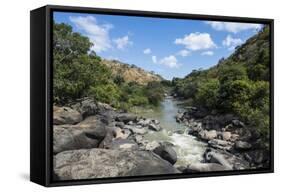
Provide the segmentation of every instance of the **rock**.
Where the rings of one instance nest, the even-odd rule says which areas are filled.
[[[247,154],[250,159],[250,161],[258,165],[267,162],[265,161],[269,161],[269,159],[270,155],[268,151],[264,150],[255,150],[253,151],[249,151]]]
[[[150,121],[152,122],[152,123],[156,125],[159,125],[160,123],[158,120],[154,119]]]
[[[73,105],[72,104],[72,108],[76,109],[78,111],[82,114],[83,118],[85,118],[89,116],[95,115],[99,112],[99,108],[97,103],[92,99],[88,98],[85,99]]]
[[[250,143],[243,141],[236,141],[235,144],[235,149],[238,150],[247,150],[251,149],[252,145]]]
[[[141,125],[143,127],[147,127],[151,122],[151,120],[149,119],[144,119],[146,120],[142,119],[138,121],[137,124],[137,125]]]
[[[232,170],[233,168],[232,164],[225,158],[225,156],[219,153],[211,151],[212,152],[207,153],[206,155],[206,159],[210,161],[208,162],[214,163],[218,163],[225,167],[228,170]]]
[[[53,151],[54,153],[58,153],[66,150],[81,149],[86,149],[91,148],[98,147],[100,143],[104,138],[106,134],[106,132],[104,126],[101,122],[96,119],[92,119],[92,116],[91,119],[92,121],[86,118],[86,122],[82,121],[82,122],[76,125],[62,125],[54,126],[53,129]],[[92,124],[88,124],[88,122],[94,122]]]
[[[135,122],[137,118],[137,116],[132,114],[126,113],[122,113],[118,115],[117,116],[115,120],[120,122],[124,122],[126,124],[131,121]]]
[[[199,133],[199,137],[204,140],[211,140],[216,138],[217,137],[217,133],[216,130],[211,130],[209,131],[205,130],[201,130]]]
[[[238,128],[242,128],[245,127],[245,124],[242,122],[236,119],[232,120],[233,127],[234,126]]]
[[[115,122],[115,126],[119,127],[123,129],[125,126],[126,125],[122,122]]]
[[[228,169],[238,170],[249,169],[250,167],[250,163],[241,157],[222,150],[216,149],[218,150],[211,149],[213,150],[207,149],[204,155],[205,159],[206,162],[213,163],[218,163],[222,165]]]
[[[155,153],[172,164],[173,166],[176,163],[177,159],[177,154],[173,148],[171,146],[162,144],[161,145],[157,147],[152,151]]]
[[[183,119],[183,113],[179,113],[179,111],[176,115],[176,117],[175,117],[177,122],[181,122]]]
[[[128,149],[133,150],[137,150],[138,148],[138,147],[137,143],[134,142],[130,140],[126,139],[117,139],[113,140],[111,144],[107,147],[110,149],[121,149],[130,150]]]
[[[118,139],[118,138],[121,139],[127,139],[131,134],[131,132],[130,131],[126,129],[122,130],[121,128],[117,127],[113,130],[113,133],[114,137]]]
[[[225,131],[221,133],[223,141],[224,140],[229,141],[230,140],[232,135],[231,136],[231,132],[230,132]]]
[[[223,146],[231,145],[231,143],[227,141],[218,139],[212,139],[214,140],[209,140],[208,143],[209,145],[214,146],[218,145]]]
[[[143,140],[143,136],[139,135],[136,135],[135,138],[136,143],[141,144],[143,144],[144,138]]]
[[[146,146],[145,149],[148,150],[152,151],[156,148],[160,146],[160,143],[156,141],[151,141],[153,142],[149,142]]]
[[[124,129],[128,129],[129,130],[134,134],[138,134],[143,135],[147,133],[147,130],[145,128],[141,127],[142,128],[138,127],[137,127],[129,125],[125,125]]]
[[[80,113],[77,111],[68,107],[60,107],[54,106],[53,109],[53,124],[57,125],[68,124],[75,124],[81,121],[82,121],[82,117]]]
[[[187,173],[202,172],[219,171],[221,171],[230,170],[228,169],[222,165],[221,165],[217,163],[193,163],[191,164],[187,167],[187,168],[183,170],[183,173]]]
[[[162,128],[161,129],[160,125],[157,125],[152,123],[148,125],[148,128],[151,130],[156,131],[160,131]]]
[[[115,177],[134,176],[151,175],[170,174],[181,173],[169,163],[153,153],[148,151],[126,150],[119,150],[97,149],[83,149],[81,150],[66,151],[58,154],[54,158],[54,174],[58,180],[73,180],[82,179],[105,178]]]

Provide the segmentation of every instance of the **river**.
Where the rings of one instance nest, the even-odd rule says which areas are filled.
[[[137,113],[137,114],[147,118],[160,120],[160,124],[163,129],[159,132],[154,132],[152,131],[145,135],[145,139],[152,141],[167,141],[172,143],[175,145],[175,149],[177,153],[178,159],[176,165],[180,166],[184,166],[188,165],[192,163],[199,162],[202,160],[202,156],[206,148],[206,144],[202,142],[197,140],[194,136],[188,135],[188,127],[182,124],[176,122],[175,116],[179,110],[183,109],[180,104],[180,102],[172,98],[167,97],[161,102],[160,106],[153,110],[142,111]],[[178,130],[183,130],[184,134],[174,133]]]

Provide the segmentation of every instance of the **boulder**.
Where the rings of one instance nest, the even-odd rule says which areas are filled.
[[[215,130],[211,130],[209,131],[205,130],[201,130],[199,133],[199,137],[204,140],[208,140],[206,141],[214,139],[217,137],[217,131]]]
[[[86,179],[118,177],[133,176],[153,175],[168,174],[173,174],[180,173],[177,169],[173,167],[170,163],[162,159],[157,155],[153,153],[148,151],[126,150],[120,150],[98,149],[86,149],[67,151],[57,154],[54,158],[54,175],[57,180],[69,180]]]
[[[228,170],[228,169],[224,167],[224,166],[217,163],[193,163],[189,165],[186,169],[182,170],[183,173],[187,173],[202,172],[219,171],[223,171]]]
[[[227,141],[231,140],[231,136],[232,136],[231,132],[225,131],[221,133],[222,139]]]
[[[247,150],[251,149],[252,145],[249,143],[245,141],[236,141],[235,144],[235,149],[237,150],[241,150],[239,151],[243,150]]]
[[[93,99],[87,98],[86,98],[82,100],[81,101],[76,103],[73,106],[72,104],[72,108],[76,109],[78,111],[82,114],[83,118],[85,118],[92,115],[96,115],[99,111],[99,107],[97,103],[97,101],[96,103]]]
[[[151,122],[151,120],[149,119],[140,119],[137,123],[137,125],[141,125],[143,127],[147,127]]]
[[[126,129],[122,129],[118,127],[117,127],[113,130],[113,134],[115,138],[120,139],[118,138],[122,139],[126,139],[131,135],[131,131],[130,131]]]
[[[163,128],[160,127],[160,125],[157,125],[153,123],[151,123],[148,125],[148,129],[155,131],[159,131]]]
[[[174,150],[172,146],[163,144],[159,145],[161,146],[156,147],[153,151],[155,153],[165,160],[169,162],[173,165],[176,163],[177,159],[177,154],[175,150]]]
[[[222,165],[228,169],[238,170],[249,169],[250,167],[249,162],[247,161],[243,158],[230,153],[223,150],[215,149],[217,150],[211,149],[213,150],[207,149],[204,155],[205,159],[206,162],[213,163],[218,163]]]
[[[135,122],[137,118],[137,116],[132,114],[126,113],[120,113],[122,114],[118,114],[115,120],[120,122],[124,122],[126,124],[131,121]]]
[[[138,127],[129,125],[125,125],[124,128],[125,129],[129,130],[133,133],[131,134],[138,134],[143,135],[147,133],[147,130],[143,127]]]
[[[232,124],[234,127],[241,128],[245,127],[245,124],[239,120],[237,119],[233,119],[232,122]]]
[[[123,122],[115,122],[115,126],[119,127],[123,129],[125,125]]]
[[[75,110],[70,108],[71,107],[60,107],[54,106],[53,109],[53,124],[57,125],[68,124],[75,124],[81,121],[82,121],[82,117],[80,113],[79,112]]]
[[[147,143],[146,147],[144,148],[147,150],[152,151],[156,148],[160,146],[160,142],[154,141]]]
[[[98,119],[92,116],[88,118],[90,119],[85,119],[85,120],[76,125],[55,125],[53,128],[53,151],[54,153],[58,153],[62,151],[68,150],[88,148],[92,148],[97,147],[104,138],[106,134],[105,128],[103,123]]]
[[[209,145],[216,148],[218,145],[221,146],[225,147],[226,146],[231,145],[231,142],[229,142],[224,140],[216,139],[212,139],[214,140],[209,140],[208,143]]]

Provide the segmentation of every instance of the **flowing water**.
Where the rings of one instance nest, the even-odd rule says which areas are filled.
[[[175,149],[177,153],[178,159],[176,165],[185,166],[195,162],[198,162],[202,160],[202,156],[206,148],[206,144],[197,140],[194,136],[188,135],[188,127],[182,124],[176,122],[175,116],[177,112],[182,110],[182,107],[178,104],[181,104],[177,100],[170,98],[165,98],[157,109],[146,111],[138,112],[137,114],[144,117],[152,119],[156,119],[160,121],[160,124],[163,129],[159,132],[150,132],[144,136],[146,140],[153,141],[167,141],[172,143],[175,145]],[[184,131],[184,134],[174,133],[178,130]]]

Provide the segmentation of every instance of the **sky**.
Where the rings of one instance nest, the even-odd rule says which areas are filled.
[[[206,69],[217,64],[218,60],[223,57],[226,58],[234,51],[236,47],[258,32],[262,28],[261,24],[226,22],[179,19],[157,18],[129,16],[123,16],[81,13],[59,12],[54,12],[54,19],[55,23],[65,23],[71,25],[74,31],[88,37],[94,46],[90,48],[103,58],[119,60],[124,63],[133,64],[148,71],[153,71],[166,79],[170,80],[174,77],[184,77],[193,70]]]

